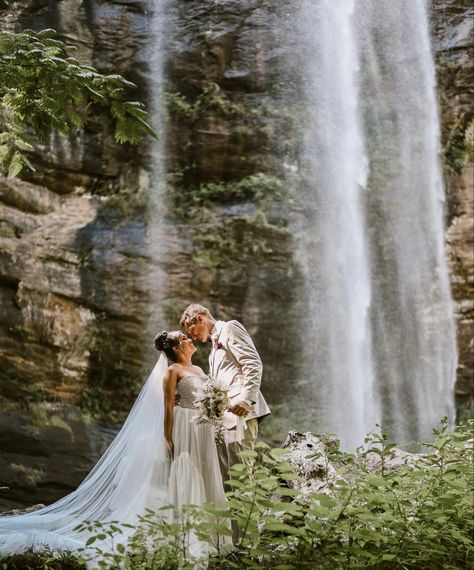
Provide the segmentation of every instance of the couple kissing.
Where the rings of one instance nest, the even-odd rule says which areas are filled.
[[[191,304],[185,310],[180,321],[181,327],[195,340],[212,343],[209,359],[209,377],[225,382],[229,387],[230,405],[224,414],[223,421],[225,429],[224,441],[217,447],[216,452],[223,481],[227,479],[228,469],[242,460],[239,452],[253,449],[258,433],[258,423],[271,412],[260,391],[262,375],[262,362],[252,340],[244,327],[236,320],[226,321],[215,320],[207,308],[198,304]],[[165,437],[172,459],[176,459],[176,435],[173,423],[179,423],[178,417],[183,411],[175,409],[175,392],[178,409],[190,405],[194,408],[192,392],[207,378],[204,371],[192,363],[192,355],[196,350],[192,341],[179,331],[160,333],[155,340],[156,349],[163,351],[171,362],[163,381],[165,397]],[[239,417],[245,419],[243,434],[240,438],[236,429]],[[201,426],[209,431],[210,426]],[[185,451],[191,453],[190,449]]]

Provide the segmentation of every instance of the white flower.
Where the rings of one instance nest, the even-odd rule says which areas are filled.
[[[194,403],[201,413],[194,421],[199,424],[204,423],[210,423],[214,428],[216,442],[223,441],[224,428],[223,419],[223,414],[230,402],[228,395],[228,384],[211,378],[197,391],[196,390]]]

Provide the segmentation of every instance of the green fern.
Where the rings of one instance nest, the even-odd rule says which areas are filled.
[[[130,142],[135,145],[145,135],[157,136],[149,123],[150,117],[142,103],[127,100],[127,93],[136,86],[117,74],[103,75],[93,67],[82,63],[70,55],[76,49],[56,39],[56,32],[50,28],[39,32],[27,30],[17,34],[0,31],[0,166],[12,177],[17,176],[25,166],[33,168],[25,153],[33,151],[33,147],[26,139],[25,131],[32,131],[39,139],[48,136],[54,129],[66,135],[86,125],[92,108],[95,112],[102,109],[110,114],[115,124],[115,140],[120,143]]]
[[[15,151],[12,156],[8,166],[8,178],[13,178],[19,174],[23,168],[24,164],[25,164],[23,155],[19,151]]]

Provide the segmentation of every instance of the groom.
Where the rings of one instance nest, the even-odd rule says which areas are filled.
[[[225,437],[225,444],[219,446],[219,455],[222,477],[225,482],[228,478],[228,471],[231,466],[242,461],[239,452],[253,449],[257,437],[259,420],[271,413],[260,391],[262,372],[262,363],[254,344],[244,327],[237,321],[216,321],[206,307],[198,304],[191,304],[185,310],[181,318],[180,323],[194,340],[213,343],[209,359],[209,373],[211,377],[227,382],[229,386],[230,407],[224,415]],[[245,419],[245,428],[240,442],[236,428],[239,416]]]

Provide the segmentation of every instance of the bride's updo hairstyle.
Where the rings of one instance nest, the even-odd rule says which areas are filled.
[[[175,351],[173,349],[174,347],[178,347],[180,343],[180,337],[184,334],[180,331],[162,331],[156,336],[154,340],[155,348],[159,351],[164,352],[168,359],[173,362],[176,362],[177,358]]]

